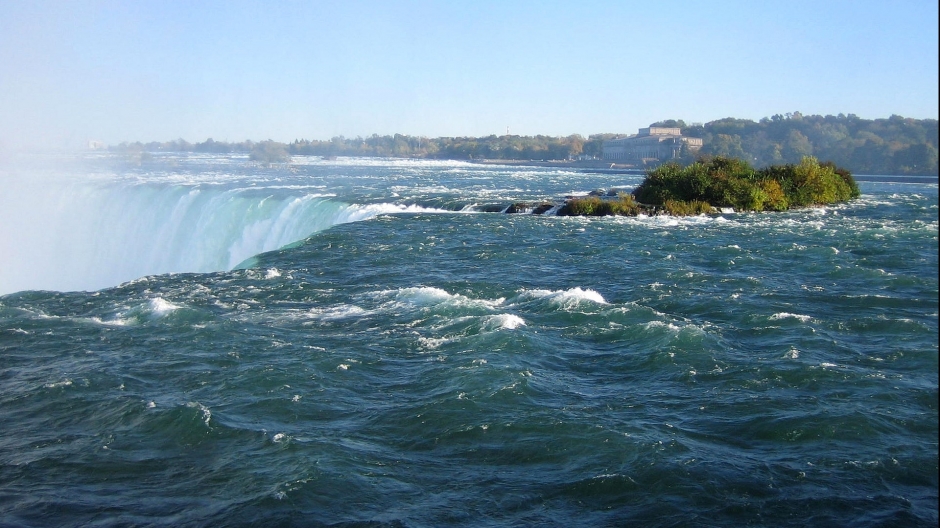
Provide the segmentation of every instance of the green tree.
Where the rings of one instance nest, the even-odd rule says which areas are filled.
[[[685,128],[686,124],[683,120],[667,119],[669,120],[660,121],[650,124],[650,127],[656,127],[679,128]]]
[[[783,157],[785,161],[796,162],[806,156],[811,156],[813,153],[813,147],[808,138],[803,134],[796,130],[791,130],[788,135],[786,142],[783,147]]]
[[[904,173],[936,173],[938,169],[938,149],[932,145],[926,143],[910,145],[895,152],[893,156],[893,163],[897,172]]]
[[[708,155],[735,158],[749,158],[742,145],[741,140],[741,136],[736,134],[718,134],[710,142],[701,149],[702,155]]]

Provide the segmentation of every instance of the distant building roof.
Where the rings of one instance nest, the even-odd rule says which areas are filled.
[[[681,129],[677,127],[648,127],[646,128],[640,128],[637,137],[650,136],[661,136],[666,135],[681,136]]]

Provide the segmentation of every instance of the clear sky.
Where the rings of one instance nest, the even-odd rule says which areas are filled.
[[[704,122],[726,117],[755,119],[796,111],[809,114],[853,113],[867,120],[891,116],[938,119],[938,2],[934,0],[796,0],[552,1],[479,0],[469,1],[174,1],[0,0],[0,148],[29,144],[82,145],[92,139],[106,142],[214,139],[218,141],[320,139],[401,133],[418,136],[537,135],[628,133],[662,119]]]

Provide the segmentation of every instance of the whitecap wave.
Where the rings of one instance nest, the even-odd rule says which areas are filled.
[[[172,312],[181,308],[181,306],[172,303],[160,297],[156,297],[149,301],[149,307],[152,314],[157,317],[162,317]]]
[[[452,294],[440,288],[434,287],[422,286],[403,288],[396,290],[385,290],[376,293],[381,297],[391,298],[392,302],[397,306],[407,306],[419,308],[437,306],[442,306],[463,309],[475,309],[491,311],[505,302],[505,298],[489,299],[475,299],[459,294]]]
[[[770,318],[772,320],[795,319],[804,322],[808,322],[812,320],[812,317],[807,315],[797,314],[785,312],[774,313]]]
[[[206,406],[198,402],[188,402],[185,407],[198,409],[206,426],[210,426],[211,414],[211,410]]]
[[[324,321],[334,321],[338,320],[363,317],[371,312],[357,306],[344,304],[338,306],[323,308],[311,308],[308,312],[308,316],[312,318]]]
[[[512,314],[501,314],[488,317],[484,324],[484,329],[490,330],[495,329],[515,329],[526,325],[525,321],[519,316]]]
[[[525,299],[543,299],[561,308],[566,309],[574,308],[583,303],[602,304],[608,304],[601,294],[595,290],[591,289],[582,289],[580,286],[566,290],[545,290],[541,289],[531,290],[523,290],[520,294],[520,298]]]
[[[673,333],[677,334],[680,332],[681,328],[674,323],[656,320],[645,323],[643,326],[645,330],[660,329],[665,329]]]

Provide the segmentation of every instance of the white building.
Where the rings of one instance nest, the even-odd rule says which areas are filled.
[[[680,128],[666,127],[649,127],[640,129],[637,135],[605,141],[602,148],[603,159],[616,162],[641,164],[651,162],[661,162],[674,159],[679,156],[683,144],[693,151],[698,150],[702,145],[702,138],[682,137]]]

